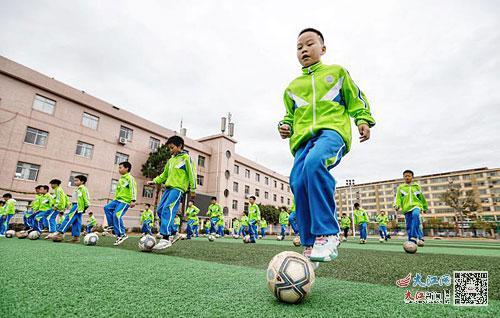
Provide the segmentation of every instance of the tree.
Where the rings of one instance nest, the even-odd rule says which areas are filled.
[[[446,192],[441,195],[441,199],[446,205],[450,207],[455,211],[456,217],[456,232],[462,234],[463,221],[463,217],[477,210],[480,207],[475,198],[473,190],[463,191],[462,190],[459,185],[455,185],[451,183],[449,188]]]
[[[160,145],[156,151],[150,153],[148,158],[146,162],[142,166],[141,171],[144,177],[151,179],[159,175],[163,172],[165,165],[171,156],[170,152],[166,144],[162,144],[164,145]],[[153,205],[154,209],[155,219],[159,218],[158,217],[156,212],[156,208],[158,204],[159,196],[161,189],[161,185],[155,185],[155,197]]]
[[[278,208],[274,206],[270,205],[263,205],[259,204],[259,206],[261,214],[261,218],[264,218],[270,224],[275,224],[279,222],[279,214],[280,212]]]

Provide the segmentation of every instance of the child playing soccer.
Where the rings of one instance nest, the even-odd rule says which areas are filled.
[[[187,221],[187,239],[192,239],[190,238],[194,235],[199,236],[198,231],[199,220],[198,215],[200,211],[200,209],[195,206],[193,200],[189,200],[187,210],[186,208],[185,214]]]
[[[47,217],[49,230],[50,234],[45,238],[50,239],[57,231],[57,227],[56,218],[62,211],[63,215],[68,204],[66,195],[63,189],[60,185],[61,185],[61,181],[57,179],[52,179],[49,183],[54,192],[53,195],[53,205],[51,211]]]
[[[89,217],[86,224],[86,233],[92,233],[93,228],[96,227],[97,223],[96,219],[93,214],[93,212],[89,212]]]
[[[240,229],[241,227],[241,223],[237,218],[233,218],[232,224],[233,234],[234,235],[241,235]]]
[[[256,243],[256,239],[258,234],[257,229],[257,222],[261,219],[261,215],[259,206],[255,203],[256,199],[256,197],[254,196],[250,196],[249,200],[248,213],[248,225],[250,238],[250,242],[252,243]]]
[[[280,208],[279,221],[281,227],[281,231],[279,239],[282,240],[284,240],[286,234],[286,230],[288,226],[289,220],[288,222],[289,216],[289,215],[285,207]]]
[[[346,213],[342,213],[340,224],[340,226],[343,231],[343,241],[347,241],[348,234],[350,227],[351,223],[351,219],[348,217]]]
[[[154,214],[150,209],[151,205],[150,204],[146,204],[146,210],[142,211],[140,219],[141,227],[141,231],[143,235],[143,236],[147,234],[152,235],[152,226],[154,222]]]
[[[59,212],[59,214],[57,222],[57,231],[60,231],[62,224],[62,223],[64,220],[64,212]],[[68,201],[69,203],[69,198]]]
[[[177,235],[177,234],[180,230],[181,220],[179,215],[177,213],[174,219],[174,224],[172,232],[172,235]]]
[[[54,200],[52,196],[49,192],[49,186],[45,185],[41,185],[39,189],[39,193],[40,195],[38,199],[38,211],[35,220],[36,230],[40,232],[46,227],[48,227],[50,232],[51,227],[50,228],[49,217],[51,216],[54,203]],[[55,226],[51,229],[56,231]],[[52,233],[51,238],[53,234]]]
[[[383,210],[376,217],[376,222],[377,220],[378,226],[379,234],[381,238],[382,239],[386,241],[388,240],[387,233],[387,229],[388,217]]]
[[[25,231],[29,232],[38,228],[35,224],[36,222],[36,216],[38,212],[38,209],[40,200],[40,189],[41,185],[39,185],[35,187],[35,196],[34,200],[30,203],[30,207],[28,209],[24,214],[23,219],[25,227]]]
[[[217,236],[220,237],[224,237],[225,224],[224,219],[222,216],[217,223]]]
[[[295,79],[286,89],[284,95],[286,114],[278,127],[281,138],[290,138],[290,149],[295,158],[290,177],[292,191],[296,200],[297,214],[301,243],[305,248],[304,255],[315,261],[331,261],[337,257],[339,240],[338,236],[339,228],[334,198],[335,180],[328,171],[336,166],[349,150],[351,143],[351,128],[350,117],[354,117],[354,122],[360,134],[360,142],[370,139],[370,129],[375,123],[365,96],[353,81],[345,68],[337,65],[325,65],[320,62],[321,57],[326,51],[323,35],[316,29],[308,28],[300,32],[297,42],[297,57],[302,67],[302,75]]]
[[[4,207],[5,201],[1,200],[0,200],[0,237],[5,237],[5,235],[1,233],[3,233],[4,221],[4,211],[5,211]]]
[[[217,203],[217,199],[216,197],[212,197],[211,199],[211,203],[208,208],[207,215],[209,216],[210,220],[210,233],[215,236],[216,230],[216,226],[220,218],[222,218],[222,210],[221,206]]]
[[[262,218],[260,221],[261,237],[264,238],[266,234],[266,232],[268,225],[266,219]]]
[[[249,223],[248,212],[244,211],[240,221],[241,227],[240,225],[239,235],[241,235],[243,237],[250,234],[248,232]]]
[[[364,210],[360,208],[360,204],[355,202],[354,207],[354,221],[355,225],[358,225],[358,227],[360,234],[360,244],[364,244],[366,243],[367,235],[367,225],[369,221],[369,219],[368,215]]]
[[[420,246],[425,245],[420,237],[424,235],[419,235],[420,219],[420,212],[426,212],[428,208],[428,205],[426,200],[419,185],[413,181],[414,173],[410,170],[405,170],[403,173],[405,183],[398,186],[395,201],[394,207],[397,212],[400,208],[405,215],[406,228],[408,235],[408,240],[418,244]]]
[[[197,181],[196,170],[189,155],[184,150],[184,140],[178,136],[173,136],[168,139],[166,144],[172,156],[168,161],[165,166],[163,173],[155,178],[147,184],[160,184],[164,183],[166,187],[159,204],[157,212],[161,219],[160,233],[163,238],[154,246],[153,250],[162,250],[169,247],[178,240],[178,236],[174,235],[172,241],[168,240],[173,233],[173,222],[179,206],[183,194],[190,189],[191,199],[194,199]]]
[[[72,204],[68,214],[67,214],[58,230],[57,234],[53,235],[51,239],[55,242],[61,242],[64,238],[64,234],[71,226],[72,238],[71,243],[78,243],[81,232],[82,222],[82,215],[86,210],[89,206],[89,196],[88,191],[85,185],[87,181],[87,177],[83,175],[78,175],[74,177],[74,183],[76,187],[73,193],[71,200]]]

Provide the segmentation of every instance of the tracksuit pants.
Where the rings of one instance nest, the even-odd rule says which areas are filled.
[[[48,228],[50,233],[55,233],[57,230],[57,224],[56,219],[59,213],[59,211],[55,210],[50,210],[50,213],[48,213],[47,218]]]
[[[33,226],[35,215],[33,211],[25,212],[25,213],[23,217],[23,221],[25,228],[25,230],[29,230],[33,229],[34,225]]]
[[[0,235],[5,235],[5,233],[8,229],[11,218],[15,215],[13,214],[2,215],[0,222]]]
[[[343,230],[344,236],[347,240],[349,229],[349,228],[344,228]]]
[[[115,235],[118,237],[124,236],[126,231],[125,228],[123,218],[128,210],[130,206],[129,204],[121,201],[114,200],[107,204],[104,208],[105,215],[107,220],[108,228],[111,227]]]
[[[289,222],[291,226],[295,236],[299,234],[299,231],[297,221],[297,215],[296,211],[294,211],[290,213],[289,218]]]
[[[381,238],[387,240],[387,227],[384,225],[379,225],[379,233]]]
[[[286,234],[286,228],[287,226],[283,224],[281,224],[281,235],[283,238]]]
[[[195,235],[198,237],[198,225],[195,225],[195,220],[188,220],[187,225],[187,237],[188,239]]]
[[[211,218],[210,221],[210,232],[211,234],[215,234],[217,231],[217,223],[219,220],[219,218],[215,217],[217,218]]]
[[[361,240],[366,240],[367,238],[367,223],[365,222],[361,223],[359,223],[359,227],[360,237]]]
[[[38,225],[37,227],[39,232],[40,232],[45,228],[49,228],[49,224],[48,219],[52,213],[52,210],[48,209],[50,210],[43,211],[39,211],[36,213],[35,222],[39,224]]]
[[[250,237],[250,241],[253,242],[255,242],[257,238],[258,233],[257,229],[257,225],[255,220],[250,220],[249,223],[248,229]]]
[[[330,173],[329,170],[339,164],[346,148],[346,146],[342,138],[336,131],[330,130],[322,130],[315,136],[306,142],[305,141],[295,154],[294,164],[290,176],[291,186],[295,199],[296,205],[297,221],[302,245],[308,247],[313,245],[317,236],[326,235],[335,235],[340,231],[337,219],[336,205],[334,198],[336,181]]]
[[[77,212],[77,203],[73,203],[68,214],[66,216],[60,226],[59,232],[65,233],[69,228],[71,225],[71,228],[72,236],[77,237],[79,237],[81,233],[82,221],[82,213]]]
[[[262,228],[261,229],[261,234],[262,238],[264,238],[266,234],[266,228],[264,227]]]
[[[148,234],[152,235],[151,224],[152,223],[151,220],[145,220],[142,224],[141,228],[141,232],[144,234]]]
[[[408,236],[408,240],[414,239],[418,239],[419,238],[420,216],[420,209],[418,208],[414,208],[414,209],[405,213],[405,218],[406,228]]]
[[[169,236],[176,232],[174,225],[174,219],[179,207],[182,198],[183,192],[178,189],[174,188],[167,188],[164,192],[161,198],[160,202],[158,206],[157,212],[161,219],[160,234],[164,236]]]

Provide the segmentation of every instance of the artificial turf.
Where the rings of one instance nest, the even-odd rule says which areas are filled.
[[[252,316],[283,317],[322,317],[362,315],[370,317],[417,317],[446,316],[495,317],[500,310],[500,277],[499,254],[484,256],[426,253],[425,248],[448,249],[446,242],[431,243],[414,255],[406,255],[396,243],[387,244],[384,248],[394,246],[394,251],[378,250],[382,246],[374,241],[367,245],[342,244],[339,257],[335,262],[320,265],[311,295],[301,305],[289,305],[278,303],[266,288],[265,269],[272,256],[284,250],[301,251],[288,241],[263,240],[255,244],[244,244],[234,239],[219,239],[212,243],[202,239],[178,242],[171,248],[161,253],[141,253],[137,251],[137,238],[132,237],[119,247],[112,247],[112,238],[101,237],[96,247],[72,244],[12,239],[1,239],[0,244],[0,317],[64,316],[125,317],[189,317],[193,316],[216,317]],[[395,280],[409,273],[436,274],[450,273],[454,270],[489,270],[489,306],[470,308],[447,305],[410,305],[403,302],[404,290],[395,286]],[[499,245],[485,244],[495,250]]]

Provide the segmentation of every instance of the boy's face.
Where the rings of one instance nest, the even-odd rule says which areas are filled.
[[[50,187],[53,189],[57,188],[57,185],[55,184],[50,184]]]
[[[120,174],[120,175],[124,175],[124,174],[128,173],[128,169],[123,166],[124,165],[119,165],[118,170]]]
[[[37,188],[35,190],[36,195],[37,194],[41,193],[40,192],[39,190],[41,189]]]
[[[146,209],[149,210],[150,208],[150,206],[146,205]]]
[[[175,144],[168,144],[167,146],[169,150],[172,155],[176,155],[182,151],[182,147],[174,145]]]
[[[381,211],[381,215],[385,215],[385,212],[383,211]]]
[[[39,191],[40,194],[46,194],[47,192],[48,191],[44,188],[40,188]]]
[[[297,57],[300,63],[304,67],[308,67],[311,65],[320,61],[322,55],[326,52],[326,48],[322,42],[318,34],[311,32],[305,32],[298,37],[297,42]]]
[[[188,204],[188,205],[190,208],[193,204],[193,202],[189,201]]]
[[[405,182],[409,184],[410,183],[411,183],[413,179],[413,175],[411,173],[407,172],[408,173],[404,173],[403,177],[404,177]]]
[[[212,204],[215,204],[216,202],[215,198],[214,200],[213,198],[211,201]]]
[[[74,180],[75,187],[76,185],[77,187],[81,185],[82,183],[80,179],[76,178]]]
[[[254,204],[255,203],[255,199],[251,198],[249,200],[250,204]]]

